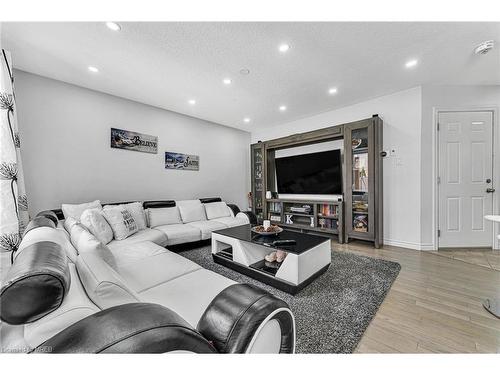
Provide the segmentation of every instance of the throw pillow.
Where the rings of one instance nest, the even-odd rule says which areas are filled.
[[[148,209],[149,224],[151,228],[153,228],[161,225],[178,224],[182,223],[178,208],[176,207],[166,207],[164,208],[152,208]]]
[[[113,238],[113,232],[110,226],[104,217],[99,209],[86,209],[82,214],[80,218],[80,222],[101,242],[105,245],[110,242]]]
[[[121,207],[124,209],[129,211],[136,222],[139,231],[147,228],[146,215],[141,202],[134,202],[132,203],[121,204],[113,205],[108,205],[104,206],[104,209]]]
[[[138,226],[138,230],[142,230],[147,228],[145,216],[145,214],[142,203],[140,202],[132,202],[134,203],[129,203],[124,205],[125,208],[129,211],[136,222],[137,226]]]
[[[138,227],[131,213],[121,205],[119,206],[111,207],[109,206],[105,207],[102,212],[105,218],[111,227],[116,240],[122,240],[137,232],[138,231]]]
[[[99,254],[99,255],[108,265],[114,269],[117,269],[116,261],[113,255],[107,246],[102,243],[94,236],[90,232],[86,230],[84,226],[80,224],[77,224],[72,227],[71,234],[71,241],[73,245],[77,250],[79,254],[90,253],[94,252]]]
[[[61,206],[65,219],[72,218],[78,221],[80,218],[82,214],[86,209],[94,208],[103,209],[99,200],[95,200],[95,201],[87,203],[79,204],[62,204],[62,206]]]
[[[66,219],[65,218],[63,226],[65,230],[69,233],[71,233],[71,230],[72,226],[78,223],[78,221],[70,217]]]
[[[207,217],[209,220],[222,217],[230,217],[231,215],[230,213],[230,209],[225,202],[211,202],[213,203],[208,203],[204,204]]]
[[[198,200],[185,200],[183,201],[177,201],[176,204],[179,210],[183,223],[187,223],[191,222],[207,220],[204,207],[202,203]]]

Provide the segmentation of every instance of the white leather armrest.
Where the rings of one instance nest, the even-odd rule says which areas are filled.
[[[250,221],[247,215],[242,212],[240,212],[236,215],[236,219],[237,218],[244,220],[246,224],[250,224]]]

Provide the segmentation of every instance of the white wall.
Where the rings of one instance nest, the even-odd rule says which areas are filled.
[[[59,207],[64,202],[82,202],[98,199],[107,202],[126,200],[172,199],[188,199],[209,196],[218,196],[243,208],[247,206],[246,194],[249,189],[249,133],[72,85],[20,71],[15,71],[18,115],[27,192],[32,214],[44,209]],[[115,127],[159,136],[158,155],[110,148],[110,127]],[[164,170],[164,154],[165,150],[200,155],[200,171]]]
[[[384,121],[384,150],[394,149],[397,154],[393,157],[387,157],[384,162],[384,240],[386,244],[417,249],[421,249],[421,219],[420,215],[421,187],[420,171],[421,167],[421,127],[422,105],[421,88],[417,87],[412,89],[406,90],[314,116],[287,123],[283,125],[267,129],[261,128],[252,132],[252,141],[265,140],[354,121],[370,117],[374,114],[378,114]]]
[[[421,174],[421,198],[422,202],[421,211],[422,218],[421,241],[425,249],[436,249],[434,228],[437,228],[434,219],[433,194],[435,186],[433,175],[433,166],[435,162],[435,146],[433,137],[435,133],[435,122],[434,115],[437,110],[458,110],[491,109],[496,110],[494,117],[494,133],[496,137],[496,157],[495,164],[497,175],[493,177],[496,189],[500,191],[499,171],[500,161],[500,131],[498,119],[498,109],[500,105],[500,86],[496,85],[484,86],[445,86],[423,85],[422,90],[422,132],[421,153],[422,157]],[[496,213],[500,212],[500,199],[495,197],[494,202]],[[495,231],[498,235],[498,225]],[[500,246],[497,241],[496,247]]]

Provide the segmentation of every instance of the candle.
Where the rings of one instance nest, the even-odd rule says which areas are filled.
[[[266,231],[271,225],[271,224],[270,220],[264,220],[263,222],[263,226]]]

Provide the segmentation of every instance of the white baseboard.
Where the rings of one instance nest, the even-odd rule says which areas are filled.
[[[437,250],[436,246],[434,244],[430,243],[426,244],[421,244],[420,246],[420,250],[425,251],[432,251]]]
[[[384,245],[394,246],[416,250],[420,250],[425,251],[433,250],[435,249],[433,244],[421,244],[423,243],[405,241],[389,239],[384,239]]]

